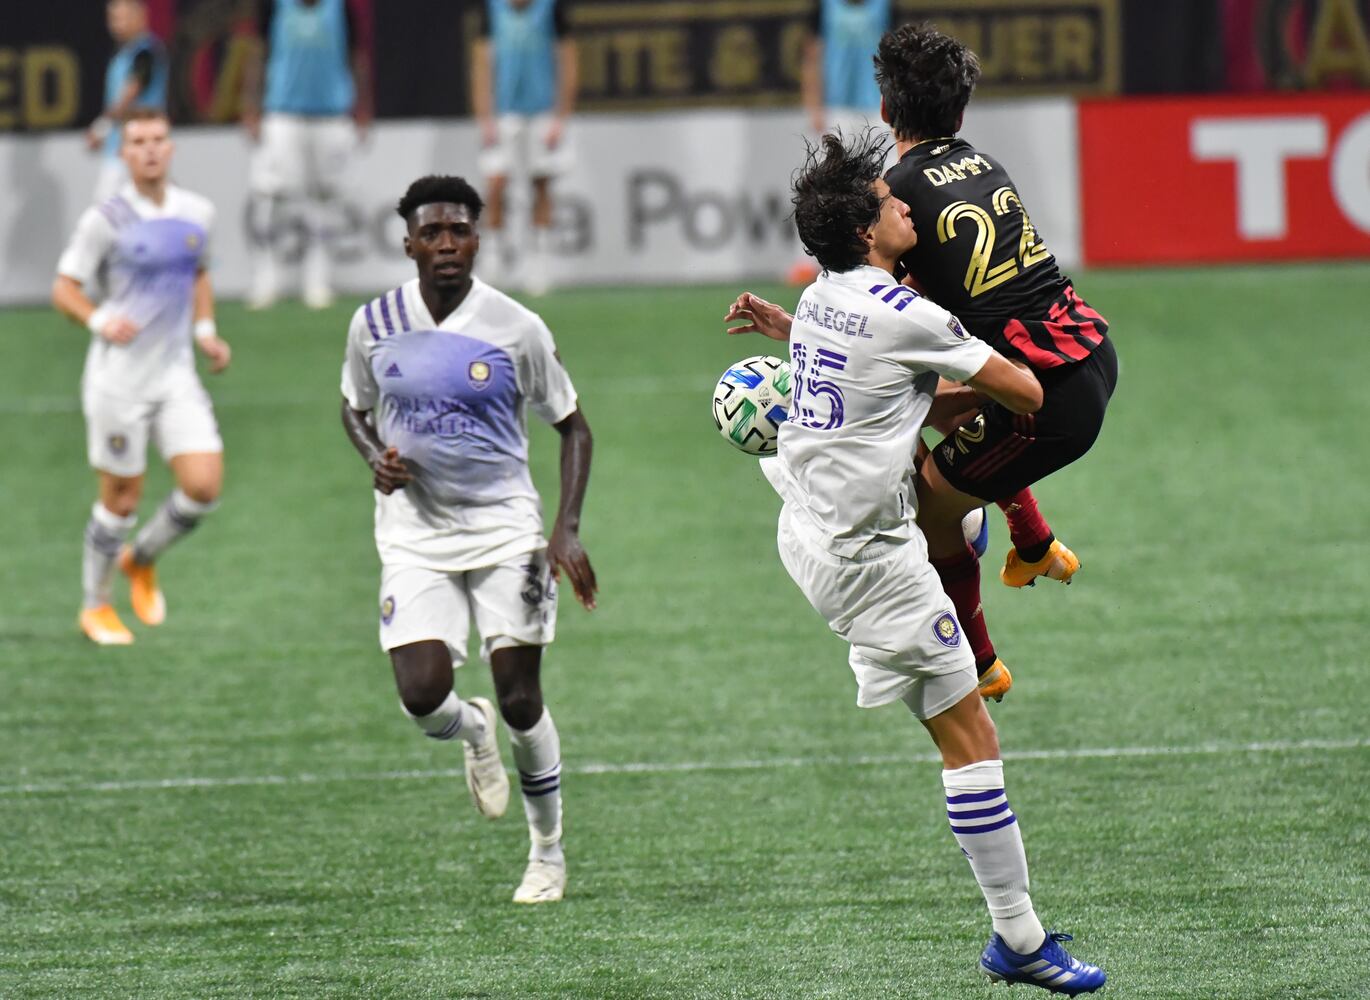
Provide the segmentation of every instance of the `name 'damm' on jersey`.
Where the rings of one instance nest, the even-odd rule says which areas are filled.
[[[993,165],[981,154],[977,154],[973,157],[964,157],[958,161],[938,166],[927,167],[922,172],[936,187],[966,179],[968,175],[978,176],[983,172],[993,171]]]
[[[795,320],[809,323],[836,332],[843,333],[849,336],[872,339],[874,334],[866,332],[868,315],[836,309],[832,306],[826,306],[821,309],[812,301],[804,299],[799,302],[795,315]]]

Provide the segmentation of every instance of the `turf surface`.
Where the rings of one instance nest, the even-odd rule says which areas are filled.
[[[944,822],[937,768],[922,730],[899,708],[860,712],[843,652],[785,576],[773,549],[775,498],[752,463],[719,440],[706,413],[712,381],[730,360],[767,350],[761,340],[727,341],[718,320],[735,289],[563,292],[538,305],[556,333],[597,438],[584,535],[603,587],[600,610],[588,616],[566,598],[545,684],[564,740],[570,891],[563,905],[528,910],[509,904],[527,845],[517,805],[496,825],[480,819],[464,797],[458,749],[425,741],[400,713],[375,635],[377,577],[366,475],[337,425],[337,375],[348,312],[220,310],[236,363],[211,385],[228,447],[228,489],[221,511],[163,561],[170,620],[126,650],[91,648],[74,631],[81,531],[92,496],[76,392],[85,337],[45,310],[1,313],[5,580],[0,617],[0,997],[950,998],[999,996],[973,970],[988,927],[980,897]],[[1019,685],[994,713],[1009,757],[1008,786],[1028,844],[1038,911],[1113,977],[1104,995],[1120,998],[1339,998],[1369,996],[1370,833],[1367,632],[1370,461],[1364,297],[1368,265],[1088,275],[1078,283],[1112,322],[1124,370],[1103,437],[1091,455],[1039,488],[1043,510],[1086,565],[1073,587],[986,588],[987,615]],[[538,428],[534,472],[552,504],[556,436]],[[489,675],[477,664],[459,674],[462,694],[489,693]],[[168,488],[160,467],[150,475],[145,514]],[[1001,556],[1007,534],[995,513],[991,551]]]

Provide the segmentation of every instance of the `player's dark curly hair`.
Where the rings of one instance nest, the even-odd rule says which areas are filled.
[[[981,75],[980,63],[975,53],[953,38],[925,23],[899,27],[883,34],[875,57],[876,77],[891,128],[898,139],[913,140],[952,136],[959,130],[964,110]]]
[[[847,272],[864,263],[869,249],[859,232],[877,222],[882,202],[871,186],[882,176],[889,145],[888,139],[876,129],[865,129],[845,139],[839,131],[824,135],[818,146],[806,144],[806,161],[792,177],[794,217],[799,235],[806,249],[826,271]]]
[[[462,177],[443,175],[428,175],[414,181],[397,204],[397,213],[407,221],[416,209],[426,204],[449,203],[467,206],[474,221],[479,219],[484,203],[476,189]]]

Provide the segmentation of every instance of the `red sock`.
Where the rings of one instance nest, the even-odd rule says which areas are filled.
[[[1040,512],[1029,487],[1025,488],[1011,497],[997,502],[1006,517],[1012,542],[1019,554],[1027,563],[1035,562],[1043,557],[1054,538],[1052,531]]]
[[[968,544],[962,553],[948,557],[931,559],[931,563],[940,578],[943,588],[952,602],[958,619],[975,658],[978,674],[994,663],[996,655],[985,624],[980,594],[980,576],[979,561]]]

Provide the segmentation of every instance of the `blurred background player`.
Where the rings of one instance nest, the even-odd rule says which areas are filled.
[[[806,25],[808,29],[801,66],[801,95],[811,129],[817,137],[834,128],[850,136],[869,126],[880,124],[880,93],[874,78],[874,58],[881,36],[889,28],[891,0],[816,0]],[[792,285],[807,285],[817,277],[818,268],[807,254],[790,266],[785,279]]]
[[[102,151],[102,162],[95,193],[97,204],[115,195],[128,176],[120,151],[121,123],[131,111],[138,108],[166,109],[169,67],[167,54],[162,42],[149,30],[147,4],[142,0],[110,0],[106,5],[107,27],[118,48],[108,65],[105,77],[103,111],[86,133],[89,148]]]
[[[977,690],[974,662],[915,523],[914,444],[943,379],[962,382],[1015,413],[1030,414],[1042,404],[1042,390],[1035,377],[966,332],[948,311],[895,281],[897,262],[918,240],[907,209],[881,178],[889,140],[868,129],[847,140],[829,133],[810,154],[794,185],[795,222],[802,240],[824,270],[804,292],[793,316],[777,324],[773,306],[744,293],[724,319],[744,321],[733,333],[756,331],[789,339],[795,389],[790,418],[780,429],[777,454],[760,465],[783,500],[776,537],[783,565],[814,608],[849,645],[849,664],[858,681],[858,706],[871,707],[901,701],[922,721],[940,752],[948,819],[991,913],[993,931],[980,966],[991,979],[1033,985],[1071,995],[1095,991],[1106,982],[1102,969],[1075,960],[1061,945],[1068,936],[1046,933],[1032,905],[1025,847],[1006,793],[997,731]]]
[[[86,211],[59,262],[53,290],[54,306],[93,333],[81,385],[90,464],[98,471],[99,495],[84,535],[81,630],[99,644],[128,644],[134,639],[111,606],[110,577],[116,561],[130,580],[134,613],[147,625],[160,625],[167,613],[154,568],[156,558],[216,507],[223,480],[222,444],[209,397],[196,375],[192,342],[206,355],[215,374],[227,368],[232,353],[215,329],[213,296],[207,272],[209,236],[215,211],[206,199],[167,182],[173,149],[164,112],[137,108],[125,117],[120,151],[130,178],[117,195]],[[169,465],[177,486],[127,547],[123,545],[135,522],[150,438]],[[97,309],[89,294],[98,275],[109,291]]]
[[[965,45],[927,25],[906,25],[881,38],[875,65],[884,114],[894,135],[899,160],[885,175],[893,193],[908,205],[919,239],[899,262],[915,286],[958,317],[971,333],[1036,373],[1046,396],[1039,413],[1018,415],[991,401],[962,415],[954,432],[933,449],[919,470],[919,515],[933,564],[954,603],[975,656],[984,696],[1002,698],[1013,679],[996,652],[982,613],[979,558],[963,537],[963,517],[988,501],[997,503],[1006,515],[1013,544],[1000,575],[1006,585],[1022,588],[1041,576],[1068,582],[1081,564],[1075,554],[1056,539],[1028,487],[1086,454],[1096,439],[1117,380],[1118,364],[1105,319],[1078,295],[1031,222],[1017,190],[1003,165],[956,136],[980,73],[978,58]]]
[[[836,127],[849,135],[867,126],[880,124],[880,92],[874,78],[874,58],[881,37],[890,25],[890,0],[817,0],[808,22],[809,34],[804,45],[801,78],[803,102],[813,131],[818,135]]]
[[[487,218],[483,228],[485,246],[484,265],[489,274],[509,285],[509,267],[519,267],[518,283],[532,294],[542,294],[551,289],[548,259],[553,211],[551,183],[571,165],[566,123],[574,108],[578,87],[577,54],[574,40],[570,38],[564,0],[485,0],[477,5],[480,14],[478,37],[473,50],[472,77],[473,108],[481,133],[483,151],[478,164],[487,184]],[[512,242],[506,238],[510,214],[507,196],[510,178],[525,175],[532,186],[531,238],[521,261],[511,261]]]
[[[463,740],[467,783],[479,812],[493,819],[504,814],[509,784],[499,755],[494,708],[484,699],[461,700],[453,689],[453,666],[463,661],[472,624],[480,637],[519,772],[531,843],[528,866],[513,899],[518,903],[556,902],[563,897],[567,871],[562,845],[559,737],[539,685],[542,649],[555,638],[558,574],[565,571],[581,604],[592,610],[597,582],[578,534],[591,457],[591,434],[548,328],[538,316],[474,276],[482,198],[463,178],[429,176],[413,183],[397,206],[408,227],[404,246],[419,276],[357,310],[350,325],[342,378],[342,420],[349,437],[372,471],[376,497],[375,538],[381,560],[380,641],[389,653],[404,710],[430,738]],[[544,540],[540,501],[529,472],[526,407],[557,429],[561,438],[560,503],[550,540]]]
[[[302,299],[309,308],[327,308],[333,300],[330,266],[331,227],[341,216],[335,207],[357,142],[365,137],[373,112],[370,63],[357,19],[347,0],[261,0],[258,27],[265,51],[257,48],[244,73],[243,122],[250,139],[258,145],[250,169],[253,217],[259,237],[253,241],[248,307],[267,308],[277,300],[281,286],[283,214],[288,200],[299,204],[304,216],[304,243],[301,264]]]

